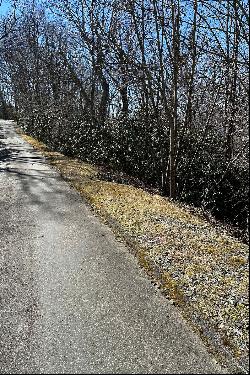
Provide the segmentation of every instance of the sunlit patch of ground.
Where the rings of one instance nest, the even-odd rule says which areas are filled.
[[[102,172],[101,168],[63,155],[59,153],[49,151],[45,145],[26,135],[22,135],[25,140],[41,151],[69,182],[85,197],[92,207],[114,230],[117,235],[128,243],[141,265],[154,282],[174,304],[178,305],[186,317],[207,342],[218,348],[223,349],[241,361],[247,356],[248,344],[248,322],[249,318],[248,309],[248,246],[231,236],[221,227],[212,225],[200,216],[193,213],[188,208],[155,194],[151,194],[145,190],[129,185],[111,182],[102,177]]]

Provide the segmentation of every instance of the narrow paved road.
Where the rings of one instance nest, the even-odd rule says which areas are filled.
[[[183,321],[175,308],[169,304],[151,284],[137,265],[134,258],[122,244],[115,240],[110,230],[94,216],[77,193],[71,189],[45,161],[41,155],[36,152],[15,133],[13,122],[0,120],[0,129],[0,309],[0,373],[43,373],[47,374],[64,373],[150,373],[205,374],[224,373],[207,352],[200,340],[194,335]]]

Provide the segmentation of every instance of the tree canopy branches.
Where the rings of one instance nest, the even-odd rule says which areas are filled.
[[[248,144],[248,44],[249,40],[247,0],[216,1],[194,0],[107,0],[67,0],[47,1],[32,0],[23,4],[16,2],[15,17],[10,24],[9,18],[2,19],[0,50],[2,83],[1,88],[2,96],[15,103],[18,121],[31,133],[49,144],[52,148],[69,153],[93,162],[104,163],[138,177],[146,183],[159,188],[163,194],[209,209],[220,218],[229,220],[242,228],[247,228]]]

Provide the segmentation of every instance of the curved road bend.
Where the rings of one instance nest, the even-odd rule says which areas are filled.
[[[225,373],[208,353],[202,343],[190,330],[177,311],[151,284],[137,265],[136,261],[123,244],[116,241],[111,231],[95,217],[78,194],[46,163],[43,157],[17,135],[14,129],[13,122],[0,120],[0,293],[0,373],[43,373],[47,374],[66,373],[133,373],[204,374]]]

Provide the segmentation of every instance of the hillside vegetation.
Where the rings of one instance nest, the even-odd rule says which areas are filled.
[[[107,181],[107,170],[101,167],[80,161],[49,150],[47,146],[24,134],[23,138],[44,154],[50,162],[61,174],[89,203],[94,210],[114,231],[119,238],[126,241],[141,266],[146,272],[150,278],[170,300],[173,304],[177,305],[193,327],[207,343],[210,349],[226,363],[234,358],[244,367],[247,361],[248,349],[248,330],[249,312],[248,307],[249,269],[248,246],[231,236],[223,227],[211,223],[190,207],[178,204],[157,194],[126,184],[113,182],[122,176],[108,174],[111,181]]]
[[[249,23],[248,0],[213,1],[195,0],[112,0],[106,1],[61,0],[53,1],[32,0],[24,2],[18,0],[9,14],[0,19],[0,97],[6,105],[14,104],[18,121],[27,133],[44,142],[53,150],[93,163],[102,164],[140,180],[147,186],[159,190],[162,195],[200,208],[238,228],[241,235],[247,238],[249,173],[248,150]]]

